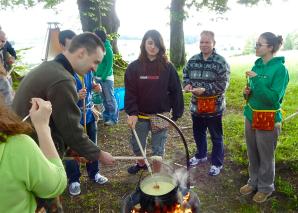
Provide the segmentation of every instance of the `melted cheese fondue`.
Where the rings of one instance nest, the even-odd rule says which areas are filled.
[[[158,196],[166,194],[173,190],[175,187],[176,186],[172,183],[161,180],[158,180],[154,181],[144,184],[141,188],[143,192],[149,195],[156,196]]]

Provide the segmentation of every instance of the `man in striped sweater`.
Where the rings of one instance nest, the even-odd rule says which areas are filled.
[[[184,90],[187,92],[192,92],[192,97],[190,105],[190,110],[192,115],[193,127],[193,133],[197,148],[197,151],[194,157],[190,159],[190,165],[195,166],[200,163],[207,161],[207,143],[206,132],[208,128],[213,145],[211,157],[211,163],[212,165],[209,171],[209,175],[214,176],[218,175],[223,166],[224,153],[223,140],[222,118],[222,114],[225,108],[225,96],[224,94],[229,84],[229,80],[230,70],[229,66],[223,57],[216,53],[214,48],[215,44],[214,33],[210,31],[204,31],[201,33],[200,44],[201,53],[200,53],[191,57],[183,71],[183,79]]]

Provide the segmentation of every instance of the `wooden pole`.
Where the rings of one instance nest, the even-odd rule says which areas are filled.
[[[114,156],[113,158],[116,160],[142,160],[145,158],[141,156]],[[74,157],[63,157],[63,160],[75,160],[76,158]],[[79,157],[78,158],[83,159],[85,158]]]
[[[86,100],[84,97],[83,102],[83,113],[84,127],[84,131],[87,132],[86,121]],[[86,89],[85,86],[84,76],[81,78],[82,82],[82,89]]]

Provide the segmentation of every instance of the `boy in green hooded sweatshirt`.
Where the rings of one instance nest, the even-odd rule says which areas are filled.
[[[249,181],[240,190],[241,194],[246,195],[251,193],[257,191],[253,198],[255,202],[261,203],[267,200],[274,190],[275,164],[274,152],[276,147],[278,137],[280,133],[282,117],[281,112],[281,105],[289,79],[288,71],[284,65],[285,60],[284,57],[273,57],[279,49],[282,43],[282,37],[269,32],[261,34],[256,45],[256,56],[260,57],[255,63],[251,71],[247,71],[246,75],[249,79],[248,84],[244,91],[244,95],[248,101],[244,108],[245,124],[245,133],[249,163]]]
[[[101,92],[104,109],[102,116],[103,116],[103,120],[105,124],[111,126],[117,123],[118,123],[119,112],[115,96],[114,95],[114,86],[113,63],[113,54],[112,47],[109,40],[108,40],[105,32],[101,30],[97,30],[96,29],[95,34],[103,41],[106,52],[101,64],[99,64],[96,71],[94,76],[96,83],[100,83],[102,88],[102,94]]]

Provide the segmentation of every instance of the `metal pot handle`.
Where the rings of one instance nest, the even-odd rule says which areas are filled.
[[[176,130],[179,134],[181,138],[184,145],[186,156],[186,165],[188,173],[187,174],[187,188],[190,189],[190,183],[189,168],[190,170],[189,155],[188,147],[186,141],[186,140],[181,130],[174,121],[167,117],[161,114],[156,113],[158,114],[155,115],[165,120],[171,124]]]

